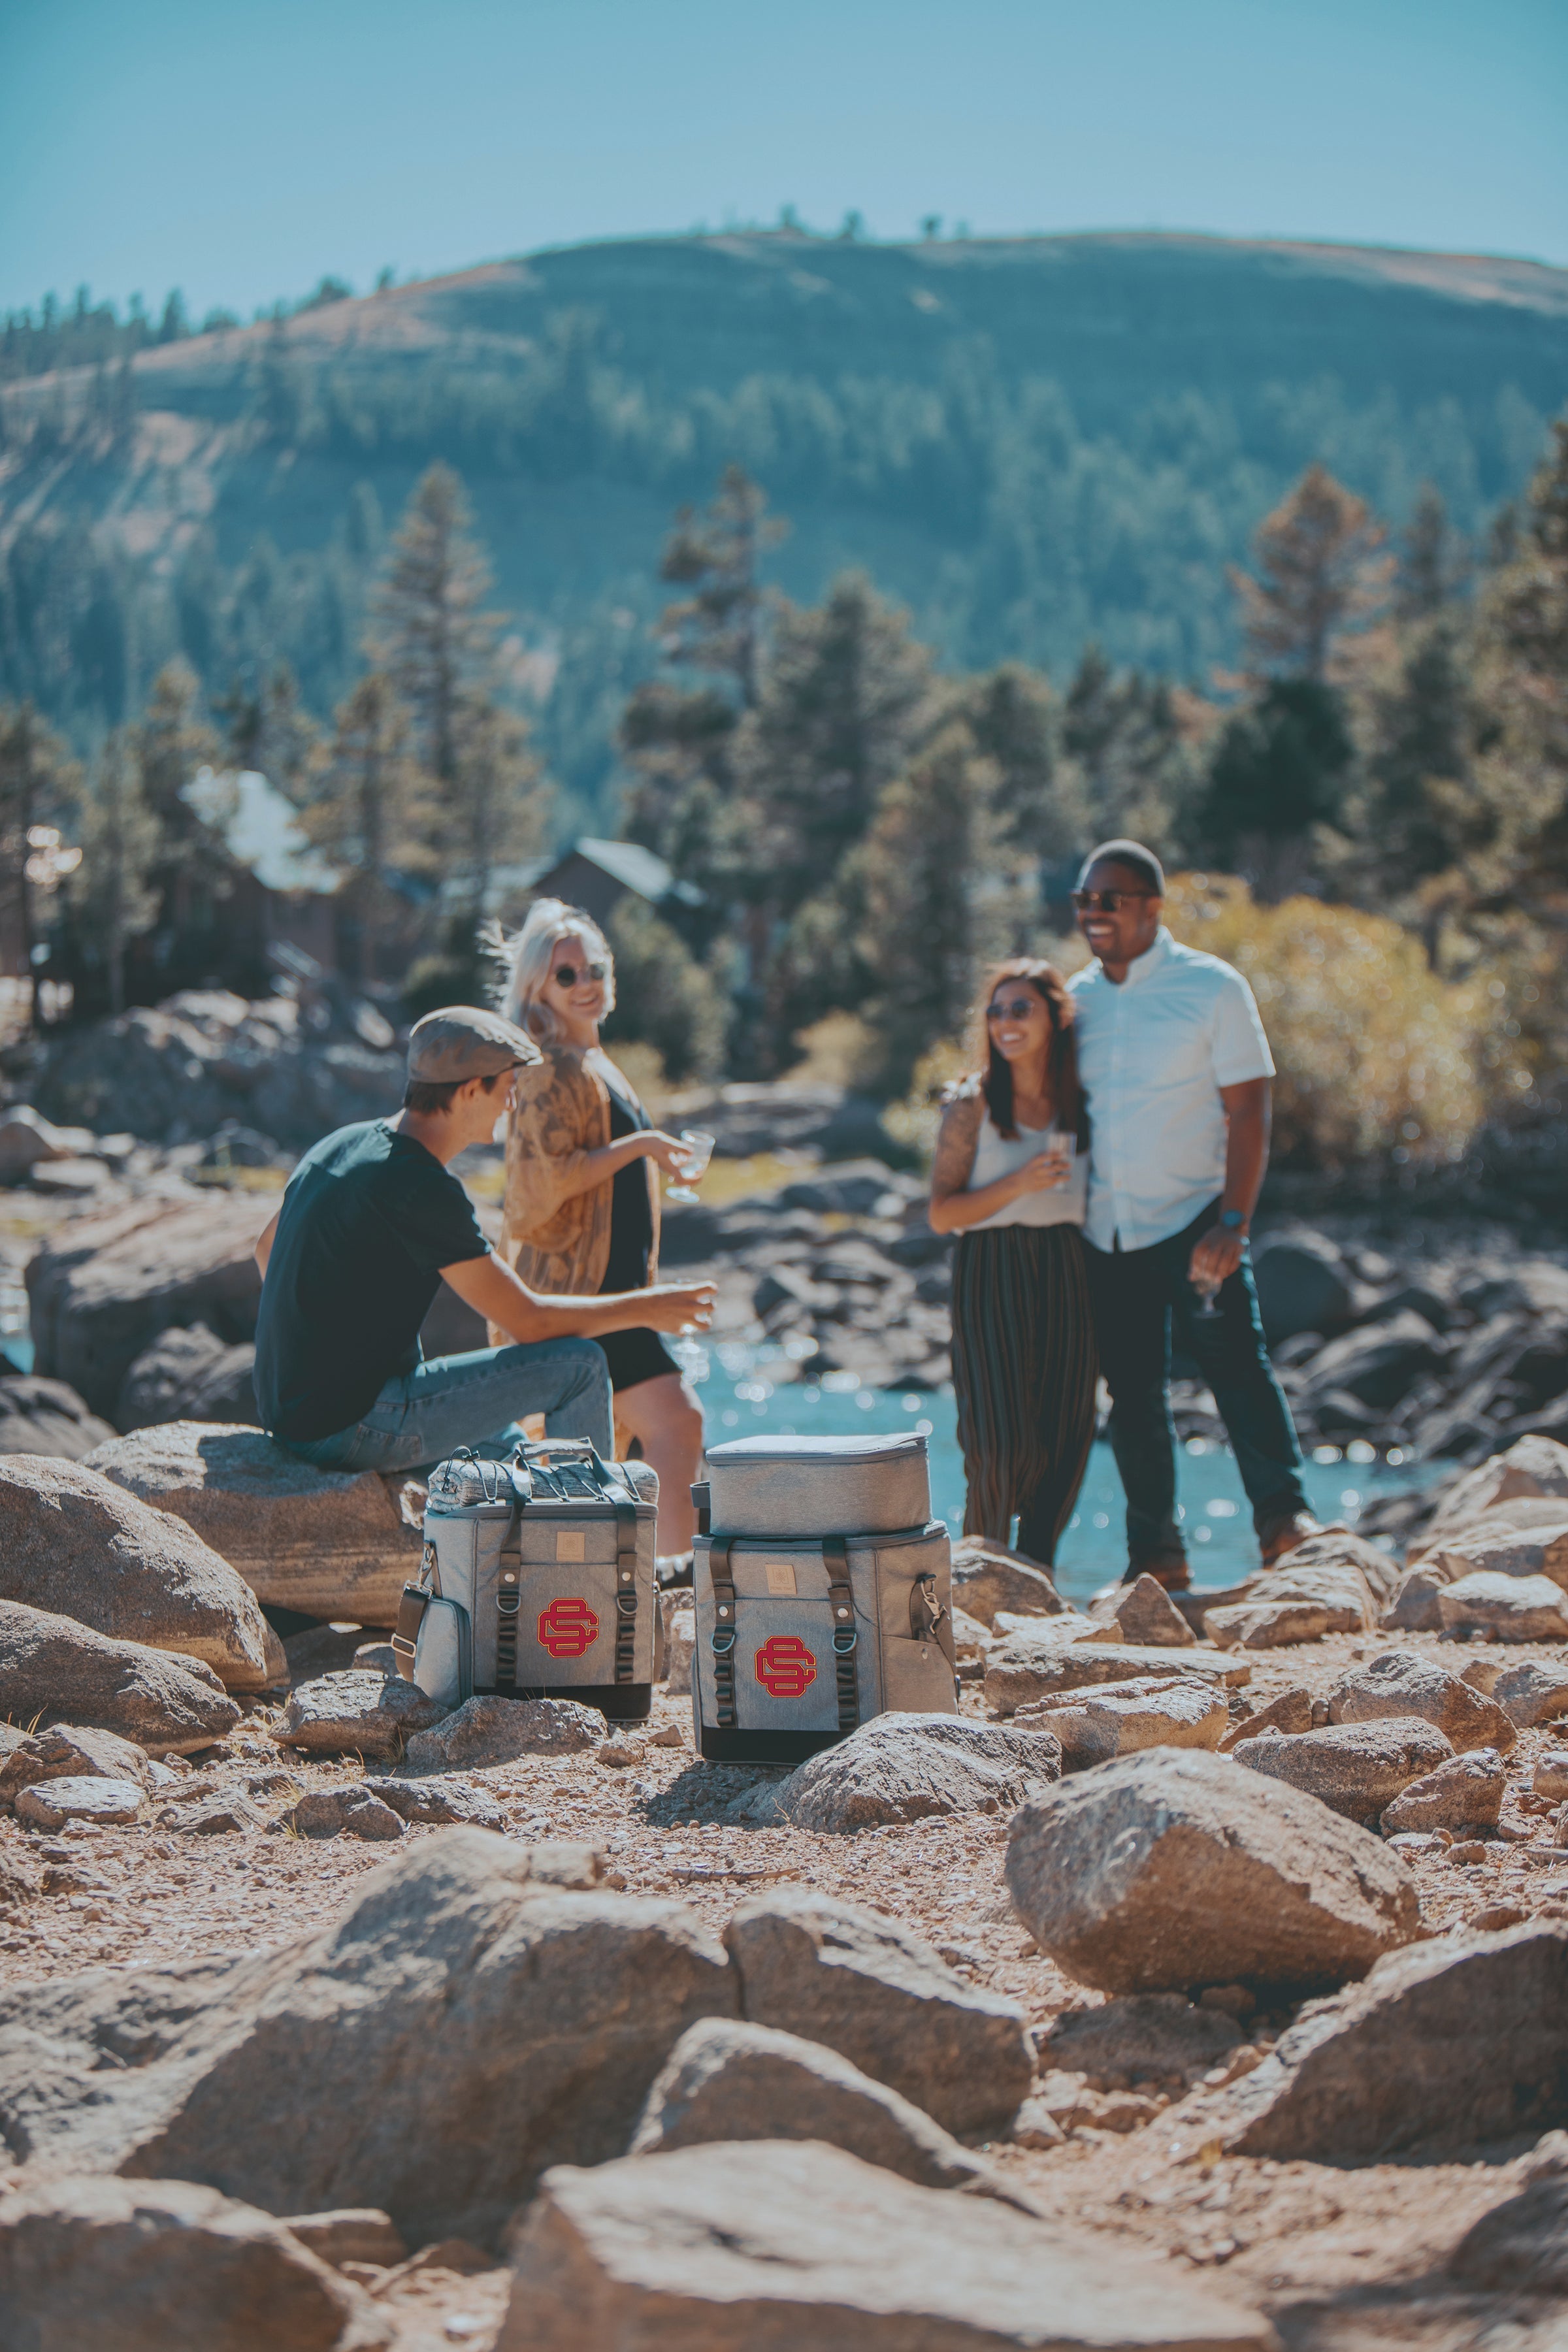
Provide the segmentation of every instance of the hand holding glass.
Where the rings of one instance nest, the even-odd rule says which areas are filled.
[[[700,1130],[687,1129],[681,1131],[679,1139],[682,1146],[682,1183],[668,1187],[666,1197],[668,1201],[684,1204],[696,1204],[699,1197],[694,1188],[706,1171],[714,1150],[716,1139],[712,1134]]]

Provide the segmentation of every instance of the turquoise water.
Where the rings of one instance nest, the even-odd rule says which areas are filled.
[[[828,1374],[818,1383],[794,1379],[794,1367],[776,1355],[739,1344],[681,1349],[702,1402],[709,1440],[767,1432],[809,1435],[891,1433],[914,1427],[929,1435],[933,1510],[957,1533],[962,1522],[964,1486],[952,1390],[889,1391],[860,1386],[853,1374]],[[1237,1581],[1258,1565],[1249,1509],[1233,1456],[1226,1448],[1193,1439],[1179,1457],[1179,1496],[1196,1584],[1218,1588]],[[1079,1601],[1122,1570],[1126,1562],[1122,1492],[1110,1446],[1098,1442],[1057,1564],[1056,1580],[1063,1592]],[[1325,1446],[1307,1466],[1308,1493],[1319,1517],[1354,1522],[1374,1496],[1426,1484],[1442,1465],[1356,1458],[1372,1451],[1358,1444],[1344,1454]]]

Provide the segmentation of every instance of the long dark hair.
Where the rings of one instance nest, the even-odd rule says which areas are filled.
[[[988,976],[980,1006],[980,1024],[984,1043],[984,1072],[982,1088],[992,1122],[1004,1139],[1017,1140],[1012,1068],[991,1037],[984,1013],[998,987],[1010,981],[1030,986],[1046,1004],[1053,1033],[1047,1057],[1047,1071],[1056,1123],[1077,1137],[1080,1149],[1088,1142],[1087,1120],[1081,1098],[1072,1025],[1074,1010],[1062,973],[1047,961],[1019,956],[995,965]]]

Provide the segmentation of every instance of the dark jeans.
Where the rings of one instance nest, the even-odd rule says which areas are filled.
[[[1169,1397],[1173,1318],[1181,1345],[1211,1389],[1226,1427],[1258,1531],[1309,1507],[1302,1483],[1302,1458],[1289,1410],[1268,1358],[1248,1255],[1216,1294],[1220,1319],[1210,1322],[1194,1317],[1201,1299],[1187,1278],[1191,1248],[1215,1220],[1217,1202],[1182,1231],[1147,1248],[1129,1252],[1086,1249],[1100,1360],[1112,1400],[1109,1434],[1126,1496],[1130,1565],[1182,1559],[1185,1548],[1176,1517],[1176,1440]]]

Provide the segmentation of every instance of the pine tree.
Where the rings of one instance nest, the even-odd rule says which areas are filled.
[[[83,822],[83,858],[75,892],[92,954],[106,970],[110,1012],[118,1017],[125,1006],[125,958],[130,943],[148,929],[159,915],[160,897],[153,879],[163,859],[162,828],[144,791],[141,759],[123,730],[109,736],[96,763]]]
[[[423,765],[443,788],[458,780],[464,697],[488,688],[497,621],[482,608],[491,584],[489,566],[471,532],[472,518],[461,481],[452,468],[438,463],[428,469],[415,490],[389,552],[386,569],[372,601],[375,636],[370,650],[388,673],[415,719]]]
[[[549,797],[542,783],[540,763],[529,751],[525,723],[487,694],[466,697],[458,714],[456,770],[448,790],[440,796],[437,836],[458,911],[454,927],[465,939],[478,939],[492,870],[498,864],[525,861],[540,850],[547,830]]]
[[[393,909],[391,877],[396,869],[428,863],[429,809],[424,796],[424,780],[411,751],[411,723],[386,673],[374,670],[363,677],[336,709],[331,744],[315,761],[315,792],[302,821],[309,835],[349,877],[342,902],[353,920],[358,979],[367,984],[382,975],[383,946]]]
[[[767,594],[760,583],[760,561],[788,531],[787,522],[767,517],[765,496],[739,466],[726,467],[713,501],[700,517],[688,507],[679,510],[661,561],[660,578],[693,593],[665,606],[658,623],[662,659],[679,677],[659,677],[637,689],[625,709],[619,730],[619,746],[637,779],[624,804],[623,832],[658,852],[700,888],[724,891],[733,856],[734,749],[738,724],[761,694]],[[701,684],[687,684],[680,674],[705,673]]]
[[[1229,577],[1242,604],[1243,627],[1254,675],[1328,679],[1336,653],[1384,606],[1394,562],[1384,550],[1385,532],[1366,504],[1339,483],[1321,464],[1314,464],[1259,527],[1254,542],[1259,577],[1232,568]]]
[[[31,983],[30,1021],[37,1026],[39,968],[33,953],[39,941],[41,903],[49,890],[50,839],[79,809],[82,772],[59,737],[44,724],[31,702],[0,707],[0,950],[10,950]]]
[[[1453,598],[1463,574],[1463,552],[1449,524],[1445,502],[1434,484],[1423,483],[1401,546],[1394,595],[1394,614],[1400,623],[1418,623],[1433,619]]]
[[[1058,714],[1049,683],[1041,674],[1010,662],[966,684],[959,703],[981,754],[993,761],[998,773],[994,809],[1003,840],[1018,851],[1047,859],[1058,857],[1081,845],[1084,817],[1058,771]]]
[[[864,907],[864,959],[882,1058],[881,1085],[889,1095],[905,1092],[921,1054],[960,1026],[984,959],[1010,942],[999,929],[986,894],[996,872],[995,763],[979,755],[971,730],[956,719],[943,726],[880,794],[874,824],[858,860]]]
[[[852,572],[834,582],[821,607],[781,609],[765,687],[740,751],[745,793],[754,814],[757,876],[769,901],[787,914],[829,882],[839,862],[866,835],[883,786],[901,771],[931,715],[932,658],[910,634],[908,614],[881,598],[863,575]]]
[[[1215,746],[1206,783],[1193,814],[1194,846],[1205,861],[1243,876],[1260,898],[1276,900],[1304,886],[1315,828],[1340,821],[1355,751],[1340,696],[1319,678],[1298,677],[1269,681],[1252,703],[1228,719]]]
[[[1131,670],[1116,677],[1099,646],[1091,643],[1085,650],[1063,703],[1060,742],[1067,760],[1059,788],[1065,821],[1076,828],[1076,845],[1109,837],[1135,837],[1163,856],[1173,852],[1181,836],[1186,807],[1196,789],[1193,761],[1170,685]]]
[[[201,769],[217,767],[222,756],[219,738],[200,716],[196,677],[183,660],[168,663],[158,674],[141,718],[126,732],[127,750],[134,765],[137,793],[157,828],[158,854],[154,880],[164,899],[164,919],[177,926],[200,928],[213,920],[211,901],[228,895],[235,865],[222,839],[223,809],[209,799],[205,817],[197,814],[185,799],[185,789]]]

